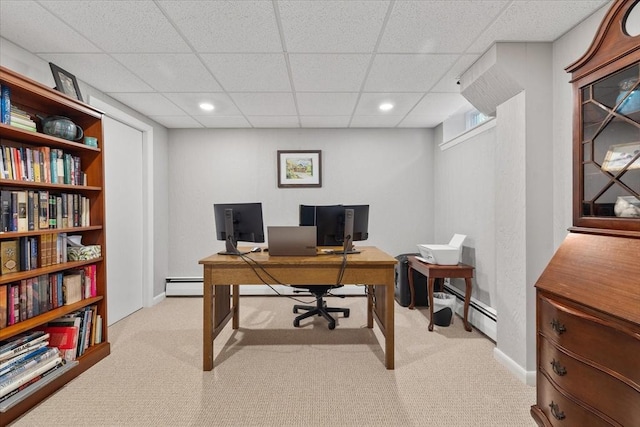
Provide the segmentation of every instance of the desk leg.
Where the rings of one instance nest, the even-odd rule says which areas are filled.
[[[410,303],[408,307],[408,309],[409,309],[413,310],[415,306],[415,291],[414,287],[413,274],[412,268],[409,264],[407,275],[408,273],[408,280],[410,291]]]
[[[373,328],[373,323],[374,297],[375,287],[372,285],[366,285],[367,287],[367,327],[369,328]]]
[[[213,347],[214,338],[213,331],[214,330],[213,325],[213,286],[205,281],[203,288],[203,366],[203,371],[211,371],[213,368],[213,356],[214,352]]]
[[[434,288],[435,278],[433,277],[428,277],[428,298],[429,308],[430,322],[428,328],[429,331],[433,331],[434,324],[433,319],[433,298]]]
[[[233,313],[232,328],[235,329],[239,329],[239,285],[235,284],[237,285],[232,285],[232,309]]]
[[[470,298],[472,290],[472,279],[470,278],[465,278],[466,286],[465,298],[464,305],[464,326],[467,331],[471,332],[473,330],[468,322],[468,313],[470,302]]]
[[[389,280],[385,290],[385,364],[387,369],[390,370],[394,369],[394,361],[395,359],[394,350],[395,333],[394,318],[395,301],[394,296],[395,285],[393,275]]]

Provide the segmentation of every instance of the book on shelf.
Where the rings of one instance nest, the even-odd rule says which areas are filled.
[[[3,368],[0,368],[0,384],[7,382],[19,376],[33,368],[38,364],[59,356],[60,356],[59,350],[53,346],[48,346],[26,354],[28,357],[23,358],[19,356],[13,359],[20,359],[14,363],[12,363]]]
[[[11,191],[2,189],[0,192],[0,231],[5,232],[11,231],[12,226],[11,211]]]
[[[10,124],[11,104],[11,92],[10,87],[2,84],[0,84],[0,123],[6,124]]]
[[[79,364],[76,360],[71,362],[59,363],[52,368],[33,378],[16,389],[8,393],[4,396],[0,398],[0,412],[5,412],[18,403],[31,395],[35,392]]]
[[[22,385],[28,382],[35,377],[47,371],[62,362],[62,358],[58,356],[54,358],[38,364],[33,368],[18,376],[0,384],[0,398],[5,395],[18,388]]]
[[[1,266],[0,268],[1,274],[6,274],[16,272],[18,271],[19,263],[19,250],[18,239],[9,239],[0,241],[0,258]]]
[[[4,328],[8,326],[8,303],[7,305],[8,299],[8,284],[0,284],[0,329]]]
[[[9,359],[7,359],[0,363],[0,375],[3,375],[11,370],[14,366],[18,366],[22,363],[27,361],[34,357],[36,357],[48,351],[50,347],[43,346]]]
[[[62,287],[64,299],[64,304],[69,305],[79,301],[83,299],[82,289],[83,275],[79,272],[75,272],[68,274],[64,274],[63,280]]]
[[[76,357],[79,333],[79,326],[55,326],[48,325],[41,329],[50,335],[49,342],[49,346],[57,348],[60,352],[61,356],[66,360],[74,360]]]
[[[17,335],[5,341],[0,341],[0,362],[11,358],[28,351],[34,348],[34,346],[47,341],[49,337],[44,331],[32,331]]]

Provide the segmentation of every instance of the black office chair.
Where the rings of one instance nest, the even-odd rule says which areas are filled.
[[[300,321],[306,318],[311,317],[316,315],[324,317],[329,322],[327,327],[331,330],[335,329],[336,324],[335,320],[330,313],[343,313],[345,318],[349,316],[351,310],[347,308],[327,307],[324,297],[328,294],[331,289],[336,288],[336,286],[326,285],[321,285],[305,286],[297,285],[292,287],[306,289],[316,297],[316,306],[295,304],[293,308],[293,313],[298,313],[298,310],[306,310],[306,312],[296,317],[293,322],[294,327],[299,327]]]

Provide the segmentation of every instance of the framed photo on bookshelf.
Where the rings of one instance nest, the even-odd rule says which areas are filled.
[[[277,152],[278,188],[300,188],[321,187],[321,150],[295,150],[291,151],[279,150]]]
[[[627,170],[636,169],[640,169],[640,142],[615,145],[610,146],[601,168],[606,171],[611,172],[618,172],[627,166]]]
[[[56,90],[57,90],[78,100],[83,101],[77,81],[75,76],[67,71],[50,62],[49,64],[56,84]]]

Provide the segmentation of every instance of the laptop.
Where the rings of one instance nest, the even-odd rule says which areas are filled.
[[[268,240],[268,250],[270,256],[313,256],[317,255],[316,238],[317,240],[316,230],[316,226],[267,226]]]

